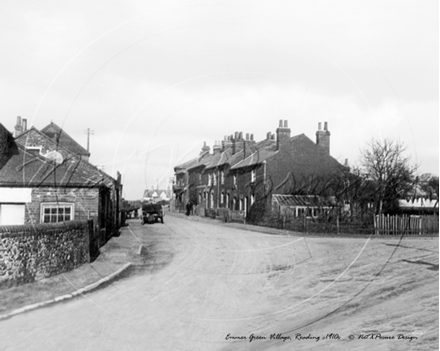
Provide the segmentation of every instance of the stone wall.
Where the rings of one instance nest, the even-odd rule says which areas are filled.
[[[74,269],[82,264],[90,261],[89,248],[89,231],[87,221],[71,221],[61,223],[32,225],[0,226],[0,290],[13,286],[27,283]]]

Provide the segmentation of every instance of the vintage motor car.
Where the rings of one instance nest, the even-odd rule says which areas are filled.
[[[155,223],[159,218],[161,222],[163,225],[164,221],[164,212],[161,204],[157,203],[149,202],[142,204],[142,224],[151,223]]]

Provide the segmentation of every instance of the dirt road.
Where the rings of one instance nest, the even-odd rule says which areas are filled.
[[[142,225],[137,222],[123,229],[122,237],[134,234],[144,245],[142,252],[145,265],[138,266],[136,273],[115,282],[106,288],[68,302],[14,317],[0,323],[0,350],[262,350],[438,350],[438,239],[392,239],[305,238],[298,236],[272,235],[226,227],[216,222],[167,215],[164,224]]]

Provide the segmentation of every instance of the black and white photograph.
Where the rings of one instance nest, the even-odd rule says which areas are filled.
[[[439,350],[439,2],[435,0],[90,0],[4,0],[0,6],[0,351],[123,351],[372,350]]]

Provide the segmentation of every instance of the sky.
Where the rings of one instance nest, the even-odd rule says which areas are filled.
[[[0,59],[0,122],[12,132],[18,116],[28,119],[28,125],[40,129],[53,121],[83,146],[87,145],[86,129],[90,127],[90,162],[101,167],[112,176],[121,173],[124,187],[123,198],[130,200],[140,199],[145,189],[170,187],[175,166],[197,156],[205,142],[212,147],[216,141],[236,132],[253,133],[255,140],[263,140],[269,131],[274,133],[280,120],[288,120],[292,136],[304,133],[314,141],[319,122],[327,122],[331,133],[330,154],[339,161],[354,166],[359,163],[361,154],[371,140],[388,138],[403,143],[412,163],[418,165],[418,173],[439,173],[439,1],[373,0],[297,0],[207,1],[135,0],[113,1],[2,0],[0,7],[0,41],[2,48]]]

